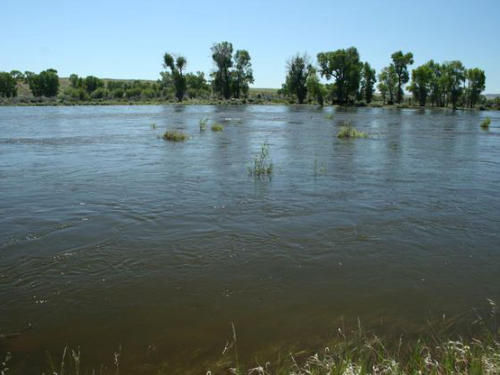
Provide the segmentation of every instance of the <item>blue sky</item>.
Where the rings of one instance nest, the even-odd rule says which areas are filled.
[[[362,60],[367,61],[378,71],[389,63],[392,52],[400,50],[413,52],[416,66],[430,60],[441,61],[459,59],[468,67],[479,67],[485,70],[487,78],[486,93],[500,93],[500,44],[498,40],[499,28],[500,0],[419,0],[415,1],[397,0],[338,1],[334,0],[285,1],[277,0],[228,1],[168,0],[78,0],[2,0],[0,30],[0,71],[21,70],[39,71],[51,67],[57,69],[62,77],[73,73],[110,78],[124,78],[155,79],[159,77],[163,53],[167,51],[184,55],[188,61],[188,70],[210,72],[213,68],[209,49],[213,43],[226,40],[232,42],[235,49],[247,49],[252,57],[256,87],[280,87],[284,79],[286,60],[298,52],[305,52],[314,59],[318,52],[353,46],[358,48]]]

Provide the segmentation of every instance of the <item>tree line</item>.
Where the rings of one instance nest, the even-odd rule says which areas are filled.
[[[408,67],[414,64],[413,53],[394,52],[391,56],[391,63],[377,75],[368,62],[362,62],[356,47],[350,48],[318,53],[316,67],[307,55],[297,55],[288,60],[286,79],[280,90],[281,94],[285,95],[301,104],[306,100],[322,104],[327,99],[333,104],[354,104],[358,102],[370,103],[374,97],[375,89],[375,84],[378,80],[377,88],[384,104],[401,104],[404,100],[404,89],[410,78]],[[460,61],[452,61],[439,64],[432,60],[412,70],[410,83],[406,88],[412,95],[413,100],[421,106],[425,106],[429,101],[433,106],[446,107],[451,105],[455,109],[459,105],[472,108],[479,102],[481,93],[485,88],[485,72],[478,68],[466,69]],[[327,82],[322,84],[317,74]]]
[[[278,93],[282,97],[300,104],[306,102],[323,104],[328,101],[333,104],[350,105],[357,103],[371,103],[377,90],[383,104],[401,104],[405,99],[405,89],[412,95],[409,101],[422,106],[429,105],[442,107],[453,106],[473,107],[480,102],[486,79],[484,71],[478,68],[467,69],[460,61],[437,63],[432,60],[411,70],[411,82],[409,67],[414,64],[413,53],[399,51],[392,53],[390,64],[382,69],[378,75],[368,62],[362,62],[356,47],[318,53],[315,65],[307,55],[298,54],[287,60],[285,81]],[[248,98],[249,87],[254,81],[250,53],[243,49],[234,50],[232,43],[225,41],[213,45],[210,50],[214,68],[207,80],[203,72],[186,72],[188,61],[184,56],[165,53],[162,62],[163,69],[157,81],[129,81],[105,80],[92,76],[83,77],[73,74],[69,77],[70,85],[62,90],[62,97],[74,100],[105,99],[136,99],[171,98],[181,102],[187,98]],[[54,97],[60,94],[60,81],[56,70],[48,69],[39,73],[14,71],[0,73],[0,97],[16,97],[19,82],[26,84],[35,97]]]

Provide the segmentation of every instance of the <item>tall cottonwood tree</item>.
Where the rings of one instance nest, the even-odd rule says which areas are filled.
[[[182,101],[184,97],[186,90],[186,79],[183,73],[183,70],[187,64],[187,60],[182,56],[177,56],[175,59],[173,55],[168,53],[164,53],[164,68],[170,68],[171,72],[171,76],[174,84],[175,90],[175,95],[178,101]]]
[[[372,101],[374,90],[374,85],[376,81],[376,74],[375,69],[372,69],[369,63],[365,62],[362,69],[361,76],[361,81],[360,94],[361,98],[365,100],[367,104]]]
[[[344,104],[354,100],[358,92],[360,81],[362,65],[359,58],[359,53],[355,47],[351,47],[347,49],[339,49],[335,51],[327,52],[322,52],[317,55],[318,62],[320,67],[320,74],[328,80],[333,78],[335,81],[333,88],[335,92],[332,97],[337,103]]]
[[[249,84],[254,82],[253,72],[251,64],[251,58],[249,53],[245,50],[237,50],[234,55],[234,62],[235,68],[232,75],[232,93],[235,98],[240,98],[240,95],[247,96],[249,89]]]
[[[398,78],[393,65],[392,64],[389,66],[384,68],[380,73],[378,77],[379,83],[378,88],[381,93],[384,93],[389,96],[388,104],[393,104],[396,93],[398,86]]]
[[[396,99],[397,103],[401,103],[403,96],[403,87],[409,80],[408,65],[412,65],[414,61],[413,58],[413,54],[410,52],[405,54],[401,51],[397,51],[391,55],[393,61],[392,65],[397,76],[398,82],[397,92]]]
[[[214,91],[228,100],[231,96],[231,69],[233,65],[233,45],[229,42],[226,41],[214,44],[211,48],[212,54],[212,58],[218,70],[214,73],[213,86]]]
[[[297,54],[288,61],[287,66],[287,74],[285,83],[283,86],[283,91],[290,96],[296,97],[298,103],[302,105],[307,94],[307,85],[306,85],[311,66],[309,59],[307,55],[301,55]]]

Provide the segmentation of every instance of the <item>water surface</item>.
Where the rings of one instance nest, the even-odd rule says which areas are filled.
[[[240,355],[270,352],[287,345],[308,348],[333,336],[340,320],[359,320],[383,334],[420,332],[430,318],[461,315],[490,298],[500,301],[500,118],[498,112],[368,109],[337,110],[287,106],[110,106],[102,107],[0,107],[0,334],[19,331],[30,322],[33,328],[16,338],[0,341],[0,350],[9,350],[29,367],[46,363],[45,350],[60,354],[65,344],[80,346],[88,363],[112,363],[112,354],[121,345],[124,359],[132,370],[147,362],[166,362],[170,369],[182,370],[218,357],[231,333],[231,321],[237,326]],[[264,142],[268,142],[275,173],[271,179],[255,180],[246,170]],[[339,127],[347,121],[371,135],[368,139],[342,140],[335,138]],[[192,136],[186,143],[167,143],[159,137],[167,129],[181,129]],[[225,127],[223,133],[199,132],[199,119],[221,122]],[[487,115],[493,120],[489,131],[480,130],[479,123]],[[333,120],[324,116],[333,111]]]

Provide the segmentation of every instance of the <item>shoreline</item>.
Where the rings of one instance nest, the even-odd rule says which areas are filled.
[[[499,111],[500,108],[477,107],[473,108],[460,107],[453,109],[450,107],[424,106],[401,104],[393,104],[371,103],[369,104],[361,103],[349,105],[329,104],[321,106],[316,103],[302,103],[304,104],[291,103],[287,101],[254,99],[248,100],[186,100],[181,102],[164,100],[166,101],[157,100],[147,101],[142,100],[136,101],[114,101],[110,100],[100,101],[86,101],[70,102],[55,100],[49,100],[37,102],[28,102],[10,103],[0,102],[0,107],[64,107],[87,106],[160,106],[164,105],[168,106],[172,105],[179,106],[199,106],[203,105],[216,106],[220,105],[231,106],[246,106],[250,105],[263,106],[282,106],[332,108],[344,108],[348,109],[355,108],[371,108],[394,109],[431,110],[466,111]]]

